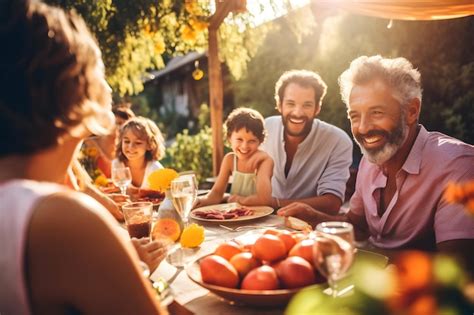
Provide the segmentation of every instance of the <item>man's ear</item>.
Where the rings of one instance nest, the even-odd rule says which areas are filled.
[[[280,114],[281,114],[281,102],[276,102],[276,107],[275,107]]]
[[[314,118],[318,116],[320,112],[321,108],[321,104],[318,104],[316,109],[315,110]]]
[[[420,114],[421,108],[421,102],[419,98],[413,98],[408,104],[407,109],[406,118],[409,125],[415,124],[418,120]]]

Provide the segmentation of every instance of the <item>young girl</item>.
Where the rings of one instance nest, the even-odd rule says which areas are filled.
[[[237,202],[243,205],[271,205],[272,200],[271,195],[271,180],[273,169],[273,160],[258,148],[265,138],[264,119],[260,113],[252,109],[246,108],[238,108],[231,112],[228,117],[225,124],[227,132],[227,138],[230,143],[233,152],[227,154],[224,158],[216,181],[210,193],[205,197],[198,200],[196,206],[202,206],[221,203],[226,189],[229,178],[232,174],[231,196],[226,200],[229,202]],[[257,165],[255,165],[255,153],[259,156]]]
[[[116,167],[125,166],[129,167],[131,172],[133,186],[140,188],[150,188],[147,179],[150,173],[158,169],[162,169],[164,167],[158,162],[164,155],[165,148],[164,143],[164,139],[160,131],[154,122],[149,119],[142,117],[137,117],[129,119],[120,130],[116,153],[116,158],[112,164],[112,168]]]

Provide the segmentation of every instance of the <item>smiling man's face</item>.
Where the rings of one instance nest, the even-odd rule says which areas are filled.
[[[378,165],[382,165],[393,157],[406,140],[408,133],[408,128],[405,115],[400,104],[393,96],[391,89],[384,83],[378,80],[374,80],[364,85],[355,85],[352,90],[349,99],[348,114],[351,124],[351,128],[354,138],[369,161]]]
[[[315,103],[315,90],[311,87],[304,87],[295,83],[291,83],[286,86],[282,101],[279,105],[278,108],[281,114],[285,132],[286,135],[293,137],[305,138],[311,130],[314,117],[319,113],[320,105]]]

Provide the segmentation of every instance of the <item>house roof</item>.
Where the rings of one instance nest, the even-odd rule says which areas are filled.
[[[175,71],[190,63],[192,63],[197,60],[207,55],[206,53],[192,52],[182,56],[177,56],[171,59],[166,65],[163,69],[155,71],[150,72],[148,77],[146,81],[149,81],[157,79]]]

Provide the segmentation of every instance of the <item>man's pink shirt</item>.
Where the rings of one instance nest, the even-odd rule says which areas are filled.
[[[360,163],[356,185],[356,190],[350,202],[350,210],[354,215],[366,218],[370,233],[369,242],[376,247],[389,249],[400,248],[414,248],[428,250],[436,250],[436,244],[444,241],[460,239],[474,239],[474,216],[469,216],[461,204],[449,204],[442,199],[443,192],[449,181],[462,182],[474,179],[474,146],[437,132],[429,132],[422,126],[410,153],[396,178],[397,189],[384,214],[380,218],[377,212],[380,198],[380,189],[386,186],[387,178],[379,167],[371,163],[364,157]]]

